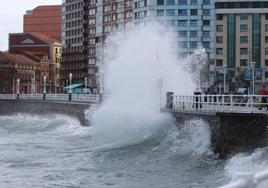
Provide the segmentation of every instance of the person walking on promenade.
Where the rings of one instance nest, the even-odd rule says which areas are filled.
[[[262,95],[261,98],[261,104],[262,102],[260,109],[262,109],[262,107],[266,107],[266,108],[268,111],[267,100],[266,96],[267,98],[266,94],[267,96],[267,91],[265,85],[262,86],[261,95]]]

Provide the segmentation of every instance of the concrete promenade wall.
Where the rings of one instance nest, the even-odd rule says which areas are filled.
[[[6,115],[20,113],[24,113],[45,114],[56,114],[54,113],[62,114],[70,116],[77,118],[80,122],[82,126],[89,126],[89,121],[86,119],[85,114],[85,110],[89,109],[90,105],[85,103],[71,102],[65,102],[38,100],[1,100],[0,98],[0,115]]]
[[[173,114],[176,118],[179,127],[185,120],[196,119],[201,119],[207,122],[211,130],[211,145],[216,154],[217,152],[220,158],[224,158],[231,155],[235,153],[242,152],[251,151],[257,148],[262,147],[268,146],[268,129],[267,131],[268,123],[268,117],[266,114],[244,113],[217,113],[209,115],[201,114],[185,114],[177,112],[173,112]]]

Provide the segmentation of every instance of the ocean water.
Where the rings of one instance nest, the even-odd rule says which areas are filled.
[[[137,137],[132,143],[121,139],[127,139],[118,137],[119,141],[112,144],[110,139],[104,141],[102,136],[92,127],[81,127],[77,120],[64,115],[44,116],[29,114],[18,114],[11,116],[0,116],[0,187],[20,187],[24,188],[29,187],[92,187],[141,188],[152,187],[157,188],[186,187],[217,187],[230,181],[235,174],[241,172],[255,172],[268,168],[268,148],[260,148],[251,153],[241,153],[224,160],[218,159],[216,154],[211,151],[210,144],[210,131],[205,122],[200,120],[188,121],[182,127],[177,127],[171,123],[155,129],[145,130],[150,132],[147,137]]]

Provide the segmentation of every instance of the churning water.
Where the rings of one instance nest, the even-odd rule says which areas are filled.
[[[186,122],[182,127],[169,126],[164,130],[160,129],[151,134],[151,136],[134,143],[126,142],[127,137],[117,137],[124,145],[108,145],[106,141],[101,142],[98,136],[94,132],[92,127],[81,127],[77,120],[62,115],[46,116],[40,116],[29,114],[20,114],[12,116],[0,116],[0,187],[8,188],[19,187],[25,188],[32,187],[92,187],[141,188],[152,187],[157,188],[186,187],[217,187],[229,181],[234,174],[238,172],[253,172],[264,169],[268,167],[268,148],[257,149],[254,153],[250,153],[238,154],[227,160],[219,160],[211,151],[209,146],[210,132],[207,126],[204,122],[196,120]]]
[[[191,93],[195,87],[189,69],[183,60],[177,61],[173,46],[169,43],[170,38],[166,37],[160,30],[156,31],[153,27],[147,27],[142,30],[116,35],[109,40],[108,46],[114,47],[106,50],[104,84],[104,90],[108,95],[103,104],[98,107],[96,111],[88,111],[91,123],[91,127],[81,127],[77,120],[67,116],[56,114],[52,116],[28,114],[20,114],[9,116],[0,116],[0,187],[57,187],[136,188],[206,187],[217,187],[229,181],[236,172],[250,172],[264,169],[268,167],[268,148],[257,149],[254,153],[238,154],[226,160],[219,160],[210,147],[210,131],[207,124],[200,120],[193,120],[177,127],[172,116],[165,113],[160,113],[159,109],[163,101],[163,96],[166,91],[174,91],[178,93]]]

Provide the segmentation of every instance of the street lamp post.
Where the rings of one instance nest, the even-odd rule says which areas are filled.
[[[226,94],[226,79],[227,69],[227,65],[223,65],[223,69],[224,79],[224,94]]]
[[[255,68],[256,62],[251,62],[252,70],[252,93],[254,96],[255,92]]]
[[[202,64],[204,63],[205,55],[205,51],[202,47],[201,49],[197,49],[194,53],[193,55],[196,59],[197,60],[196,65],[197,77],[196,82],[197,80],[197,92],[201,92],[201,72]]]
[[[19,95],[20,91],[19,92],[20,83],[20,79],[18,77],[17,82],[17,99],[19,99]]]
[[[72,91],[71,87],[72,83],[72,76],[73,76],[71,72],[69,75],[70,82],[69,89],[69,101],[73,100],[72,99]]]
[[[46,76],[44,76],[43,79],[44,85],[43,94],[43,98],[45,101],[46,97]]]
[[[88,93],[87,92],[87,77],[84,78],[85,89],[84,94]]]
[[[49,91],[50,95],[52,91],[51,89],[51,85],[52,81],[50,80],[49,79],[50,89],[50,93]]]
[[[13,77],[13,97],[15,93],[15,79]]]

